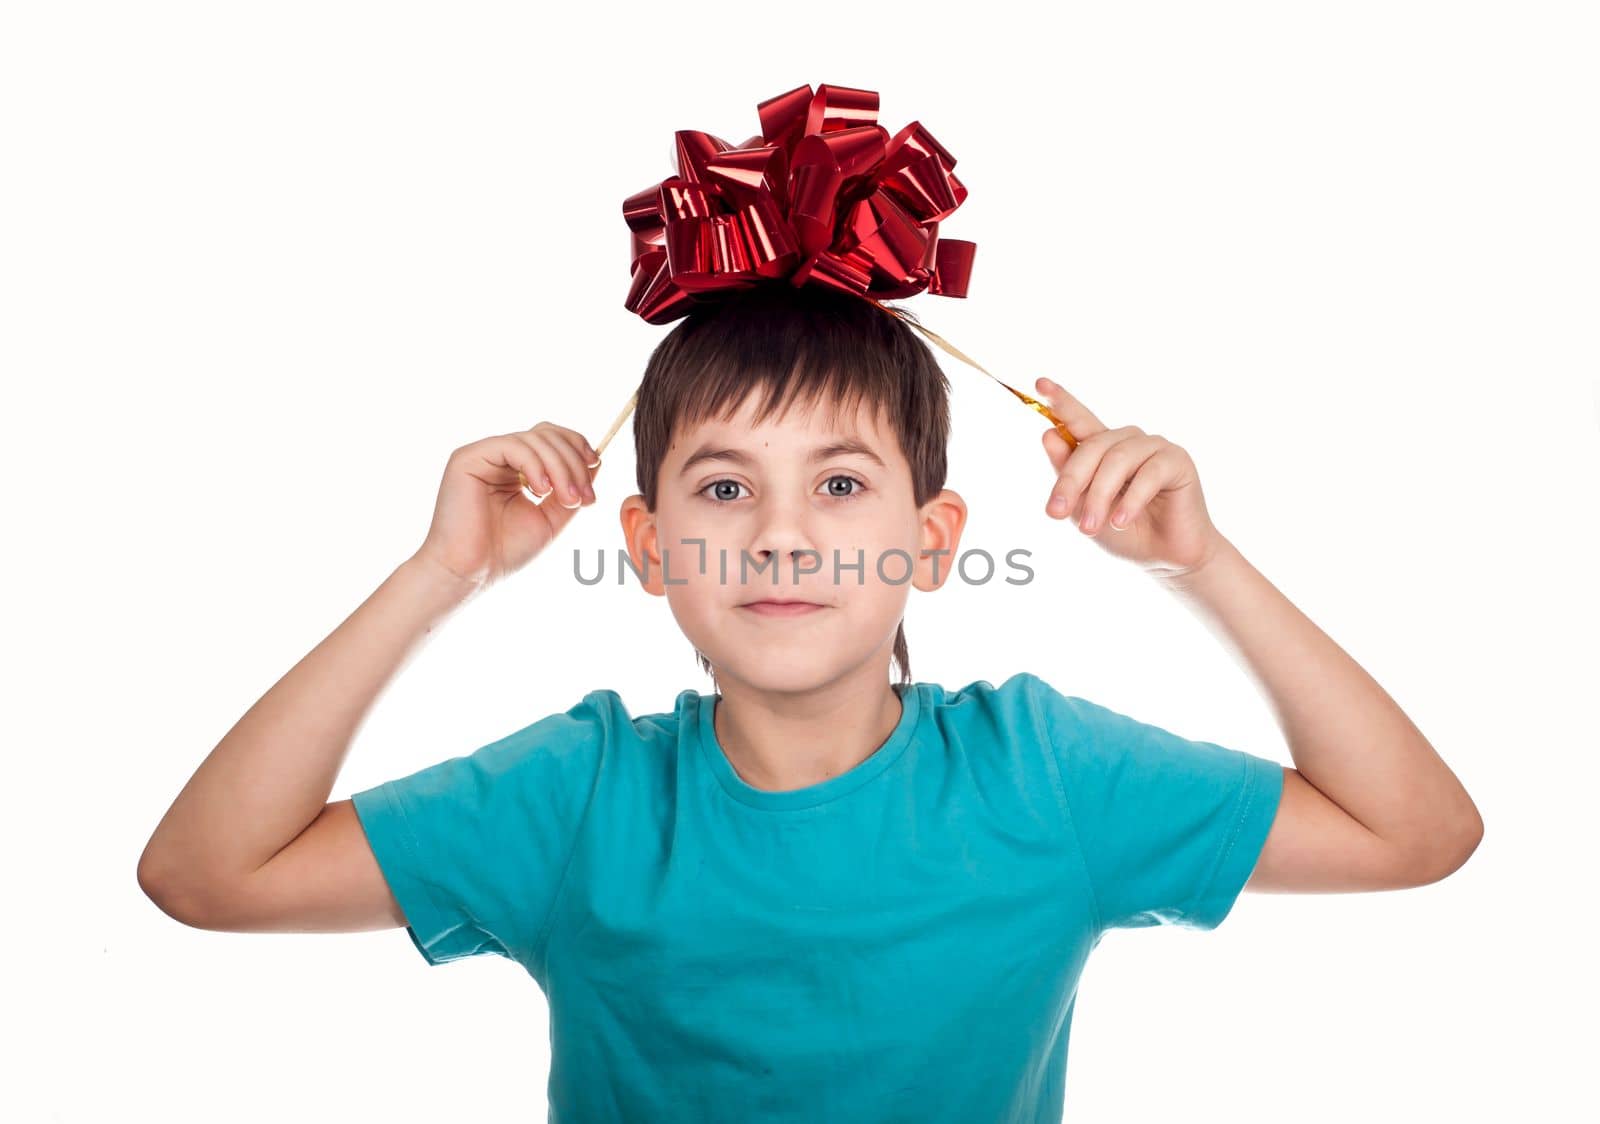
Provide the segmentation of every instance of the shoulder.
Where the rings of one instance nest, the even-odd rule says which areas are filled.
[[[1058,720],[1056,713],[1067,699],[1041,678],[1029,672],[1017,672],[996,683],[988,679],[977,679],[955,687],[948,687],[935,683],[918,683],[930,721],[947,736],[966,738],[981,734],[988,740],[1022,749],[1038,750],[1052,740],[1051,729]]]
[[[683,695],[673,711],[634,715],[619,692],[608,688],[593,689],[562,711],[547,714],[482,747],[472,755],[485,767],[496,772],[540,767],[564,762],[598,769],[610,759],[626,760],[636,755],[628,752],[642,744],[673,740],[683,708]]]
[[[934,705],[946,722],[969,726],[980,722],[993,729],[997,737],[1043,751],[1060,767],[1104,764],[1131,740],[1165,732],[1084,697],[1065,693],[1039,674],[1023,671],[1008,676],[997,685],[986,679],[975,680],[954,690],[932,685]]]
[[[1050,689],[1037,676],[1027,672],[1018,672],[1001,681],[998,685],[988,679],[976,679],[955,688],[932,682],[920,682],[915,685],[937,706],[951,707],[992,705],[996,701],[1002,702],[1028,698],[1041,689]]]
[[[634,713],[617,690],[606,688],[598,688],[589,691],[565,711],[550,715],[547,719],[563,719],[612,736],[625,735],[643,736],[660,726],[676,724],[687,707],[692,705],[695,692],[688,690],[680,691],[671,710]]]
[[[974,680],[954,689],[931,683],[922,685],[935,709],[975,715],[984,714],[1010,727],[1027,727],[1040,730],[1053,723],[1067,721],[1078,713],[1078,708],[1099,709],[1084,700],[1063,694],[1040,676],[1026,671],[1012,674],[997,685],[988,679]]]

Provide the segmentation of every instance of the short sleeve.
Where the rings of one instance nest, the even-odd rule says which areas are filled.
[[[1201,930],[1212,930],[1228,915],[1255,866],[1275,818],[1283,786],[1283,767],[1272,760],[1209,742],[1191,740],[1078,697],[1063,695],[1037,676],[1028,676],[1057,763],[1067,808],[1097,904],[1102,929],[1173,924]]]
[[[351,799],[377,863],[407,919],[410,940],[430,965],[482,954],[495,954],[530,965],[539,957],[549,917],[594,791],[614,710],[611,692],[592,692],[565,713],[553,714],[482,748],[353,794]]]

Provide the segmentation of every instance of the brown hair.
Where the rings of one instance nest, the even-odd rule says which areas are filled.
[[[652,351],[640,385],[633,421],[638,488],[649,511],[656,510],[660,469],[676,431],[711,418],[729,419],[753,389],[762,390],[754,420],[758,423],[796,403],[809,406],[828,401],[835,417],[852,415],[861,402],[883,411],[910,467],[915,505],[921,507],[945,488],[950,420],[948,379],[914,328],[861,297],[815,283],[799,287],[777,281],[731,292],[695,307]],[[894,640],[893,657],[904,685],[910,682],[909,658],[902,621]],[[716,680],[711,663],[696,650],[701,667]],[[915,320],[915,314],[895,306],[903,315]]]

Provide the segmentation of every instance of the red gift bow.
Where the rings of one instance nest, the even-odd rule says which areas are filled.
[[[624,307],[655,325],[685,317],[700,300],[785,277],[793,286],[820,282],[877,301],[908,297],[922,291],[965,298],[976,243],[939,237],[938,225],[964,201],[968,191],[952,172],[956,159],[915,120],[892,136],[876,122],[880,98],[876,91],[821,84],[815,92],[806,84],[757,104],[762,132],[736,147],[709,133],[689,129],[676,132],[678,173],[625,199],[622,212],[630,229],[632,279]]]
[[[949,353],[988,375],[1050,422],[1072,450],[1078,441],[1045,403],[1013,388],[930,330],[881,302],[927,292],[965,298],[976,243],[939,237],[937,225],[963,202],[968,192],[952,172],[956,159],[916,121],[891,137],[876,121],[880,101],[877,91],[822,84],[814,92],[806,84],[757,104],[763,133],[736,148],[714,135],[690,129],[676,132],[679,174],[627,197],[622,210],[630,230],[632,279],[624,307],[653,324],[671,323],[722,292],[786,278],[792,285],[827,284],[862,297],[916,329]],[[600,455],[636,405],[637,389],[595,448]]]

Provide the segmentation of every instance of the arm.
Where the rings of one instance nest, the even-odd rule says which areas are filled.
[[[326,802],[354,734],[377,697],[425,637],[452,609],[535,558],[584,506],[593,503],[598,454],[576,430],[542,421],[527,431],[489,437],[454,450],[446,464],[429,532],[420,549],[390,575],[370,597],[250,709],[206,758],[158,825],[138,864],[139,885],[167,914],[196,927],[254,931],[355,931],[407,924],[350,800]],[[568,501],[526,502],[526,489],[534,487],[548,500],[559,488]]]
[[[1228,539],[1216,533],[1205,561],[1183,573],[1156,572],[1157,580],[1197,612],[1247,668],[1268,695],[1296,766],[1286,771],[1282,807],[1247,888],[1258,890],[1346,890],[1394,888],[1437,881],[1462,866],[1482,838],[1483,824],[1477,808],[1452,771],[1398,705],[1364,669],[1254,568]]]
[[[1046,512],[1057,520],[1076,514],[1080,530],[1113,555],[1138,564],[1193,607],[1244,663],[1270,698],[1297,767],[1285,770],[1278,812],[1246,889],[1337,891],[1389,889],[1435,882],[1460,867],[1482,839],[1483,821],[1464,788],[1405,714],[1368,674],[1259,573],[1211,523],[1194,463],[1182,447],[1133,425],[1110,429],[1075,396],[1046,378],[1036,384],[1077,440],[1070,447],[1055,427],[1041,436],[1057,476]]]
[[[242,887],[303,833],[314,844],[301,854],[319,856],[319,869],[283,870],[300,886],[322,877],[325,908],[318,927],[361,929],[403,924],[348,802],[326,803],[354,735],[376,698],[430,631],[471,593],[471,584],[424,558],[413,556],[394,570],[375,592],[250,708],[205,759],[158,824],[138,863],[138,883],[171,917],[204,927],[256,927],[241,914]]]

